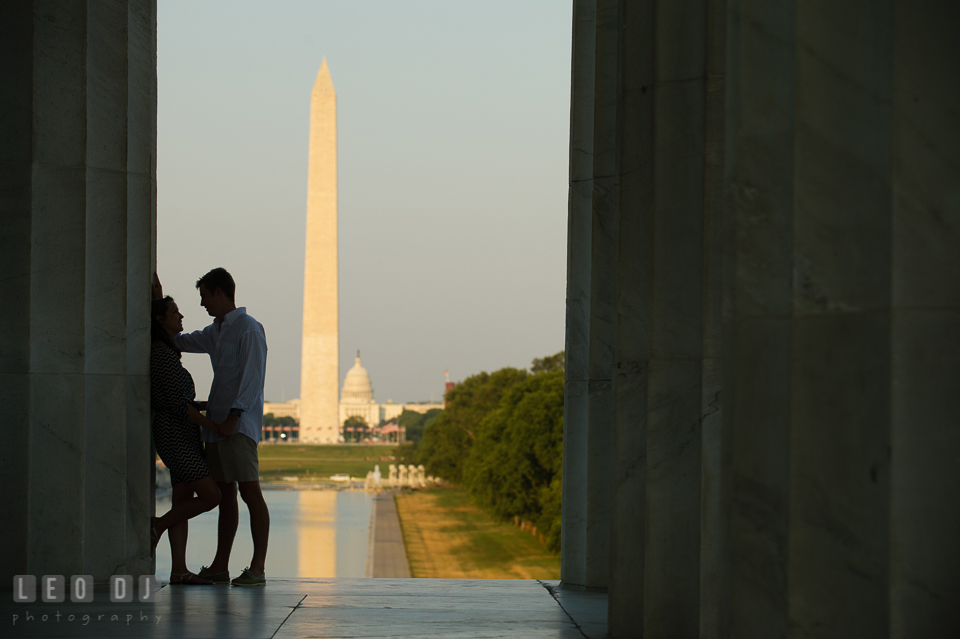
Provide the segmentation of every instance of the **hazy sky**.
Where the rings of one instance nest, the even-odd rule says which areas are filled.
[[[563,349],[571,4],[562,0],[306,1],[160,1],[158,5],[158,267],[166,292],[178,299],[187,331],[204,327],[211,320],[199,305],[194,280],[214,266],[226,267],[238,281],[237,302],[265,326],[269,350],[265,397],[272,402],[299,396],[309,107],[310,92],[323,56],[327,58],[338,97],[339,202],[340,380],[360,348],[378,401],[420,401],[441,398],[445,368],[454,380],[505,366],[528,367],[531,360]],[[212,377],[207,356],[185,356],[184,361],[204,396]]]

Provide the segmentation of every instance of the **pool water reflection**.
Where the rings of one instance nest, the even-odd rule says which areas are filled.
[[[264,496],[270,511],[271,525],[266,565],[266,577],[322,578],[327,577],[368,577],[368,554],[372,508],[372,495],[362,491],[338,490],[263,490]],[[195,572],[212,561],[216,551],[218,510],[214,509],[189,521],[189,533],[187,547],[187,567]],[[240,521],[230,560],[230,574],[236,576],[248,565],[253,552],[247,508],[240,500]],[[170,576],[171,562],[169,542],[165,534],[158,545],[156,556],[156,574],[164,578]],[[170,497],[157,498],[156,510],[160,516],[170,509]]]

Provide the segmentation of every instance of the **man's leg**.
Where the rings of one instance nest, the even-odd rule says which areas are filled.
[[[215,558],[208,568],[208,572],[223,572],[229,570],[229,560],[239,521],[239,510],[237,498],[237,484],[232,482],[217,482],[221,495],[219,507],[218,532],[218,544]]]
[[[268,542],[270,522],[269,511],[262,494],[259,481],[239,482],[239,492],[249,510],[252,536],[254,549],[249,569],[253,575],[260,575],[265,573],[265,560]],[[235,518],[234,531],[237,525]]]

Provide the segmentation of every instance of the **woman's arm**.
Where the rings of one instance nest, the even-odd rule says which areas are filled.
[[[210,430],[219,436],[221,436],[220,429],[220,425],[202,414],[191,404],[187,404],[187,417],[192,422]]]

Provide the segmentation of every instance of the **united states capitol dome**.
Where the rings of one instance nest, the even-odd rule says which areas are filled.
[[[371,381],[368,372],[361,364],[361,359],[358,351],[354,366],[347,372],[342,390],[341,403],[373,403],[374,399],[374,395]]]

